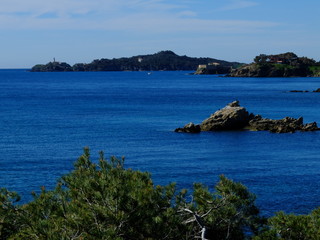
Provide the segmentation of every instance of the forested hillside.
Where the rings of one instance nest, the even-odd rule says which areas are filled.
[[[211,62],[215,62],[220,64],[221,66],[230,68],[239,66],[239,63],[235,62],[229,62],[212,58],[196,58],[185,56],[180,56],[171,51],[162,51],[157,53],[149,55],[140,55],[127,58],[126,57],[122,58],[106,59],[107,58],[99,59],[95,60],[88,64],[84,63],[77,63],[72,66],[66,63],[56,62],[50,62],[46,64],[39,64],[32,67],[31,71],[36,72],[44,72],[77,71],[165,71],[188,70],[195,71],[200,64],[207,64]]]

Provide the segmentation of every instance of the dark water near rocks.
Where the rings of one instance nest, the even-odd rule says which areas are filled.
[[[0,70],[0,77],[0,186],[19,193],[25,202],[31,200],[30,192],[36,190],[41,186],[53,187],[57,178],[71,170],[73,162],[81,155],[83,146],[90,146],[93,159],[97,159],[99,150],[104,150],[106,155],[126,156],[126,166],[132,168],[151,172],[156,184],[166,184],[173,181],[180,187],[191,188],[193,182],[202,182],[211,187],[218,181],[218,175],[223,174],[236,181],[240,181],[257,195],[257,203],[265,214],[272,214],[276,211],[283,210],[287,212],[306,213],[320,205],[320,157],[319,152],[320,132],[309,132],[290,134],[272,134],[268,132],[255,132],[243,131],[191,134],[174,133],[173,130],[191,121],[199,123],[215,111],[236,99],[250,112],[271,118],[296,117],[303,116],[305,122],[320,121],[320,93],[290,93],[289,90],[313,90],[320,87],[320,78],[276,78],[272,79],[222,78],[214,76],[198,76],[188,75],[184,72],[153,72],[150,76],[145,72],[101,72],[79,73],[32,73],[22,70]]]

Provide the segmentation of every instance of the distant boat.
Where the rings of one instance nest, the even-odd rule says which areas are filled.
[[[150,75],[153,73],[151,72],[146,73],[149,75]]]

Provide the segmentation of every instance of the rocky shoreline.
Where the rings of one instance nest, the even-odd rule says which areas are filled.
[[[274,133],[293,133],[297,131],[316,131],[320,130],[318,127],[316,122],[305,124],[303,124],[303,118],[301,117],[297,119],[289,117],[284,118],[279,120],[264,118],[260,115],[254,115],[253,113],[249,113],[245,108],[240,106],[239,101],[235,101],[230,103],[225,107],[217,111],[208,118],[204,120],[201,124],[188,123],[184,127],[175,129],[175,132],[192,133],[198,133],[202,131],[221,131],[240,130],[263,131],[268,131]]]
[[[269,78],[274,77],[320,77],[320,63],[312,59],[305,57],[298,57],[295,53],[289,52],[275,55],[271,55],[261,54],[255,57],[253,63],[244,65],[238,68],[232,70],[230,74],[226,75],[229,77],[265,77]]]

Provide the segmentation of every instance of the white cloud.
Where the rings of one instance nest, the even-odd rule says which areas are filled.
[[[66,14],[70,13],[79,12],[81,13],[91,11],[105,12],[106,13],[116,11],[122,11],[126,9],[137,10],[143,11],[144,10],[153,10],[157,9],[158,11],[178,8],[180,5],[171,4],[167,4],[162,0],[129,0],[131,1],[123,0],[30,0],[21,2],[20,0],[1,0],[1,8],[0,12],[10,14],[18,12],[32,12],[36,14],[41,14],[47,12],[57,12]]]
[[[179,13],[178,12],[178,16],[183,17],[196,17],[198,14],[194,11],[183,11]]]
[[[167,33],[186,32],[211,34],[214,33],[241,33],[256,32],[268,28],[278,26],[278,23],[272,22],[255,21],[233,20],[212,20],[193,18],[182,18],[175,16],[170,15],[164,16],[154,16],[147,14],[137,14],[124,17],[110,20],[106,22],[108,24],[103,24],[102,28],[117,30],[134,31],[154,33]]]
[[[235,10],[240,9],[252,7],[258,5],[258,3],[253,1],[239,0],[235,0],[233,1],[229,4],[228,4],[218,10],[228,11],[231,10]]]
[[[44,25],[40,23],[39,17],[51,15],[55,17],[55,23],[57,28],[73,27],[72,24],[72,20],[76,15],[79,21],[80,17],[83,23],[89,23],[96,20],[107,20],[114,16],[125,16],[133,12],[138,12],[151,11],[162,12],[177,8],[177,5],[165,4],[160,0],[132,0],[128,1],[122,0],[31,0],[27,1],[13,0],[2,0],[1,3],[0,15],[2,22],[0,23],[0,27],[11,28],[11,29],[18,28],[32,28]]]
[[[116,30],[140,32],[146,31],[153,32],[203,32],[207,33],[214,32],[222,32],[224,33],[238,31],[245,32],[256,31],[260,29],[276,26],[278,24],[273,22],[234,20],[200,19],[195,11],[191,10],[184,4],[169,4],[162,0],[76,0],[30,0],[26,3],[19,0],[3,0],[0,15],[0,29],[71,29],[84,29]],[[251,1],[233,1],[233,4],[224,8],[226,9],[246,7],[256,4]]]

